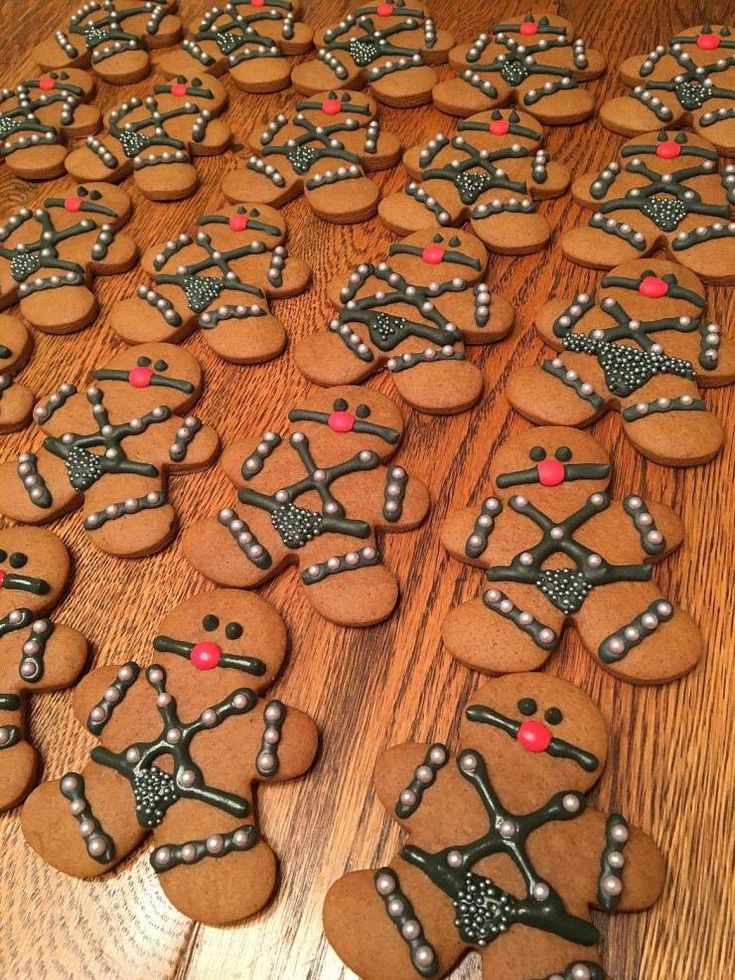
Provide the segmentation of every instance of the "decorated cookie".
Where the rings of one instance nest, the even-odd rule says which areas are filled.
[[[69,556],[63,543],[54,533],[43,529],[18,527],[0,530],[0,812],[22,801],[36,780],[37,752],[26,739],[26,702],[32,694],[59,690],[72,685],[81,673],[87,656],[87,645],[83,636],[75,630],[44,618],[59,602],[71,573]]]
[[[622,264],[602,279],[597,300],[582,292],[570,301],[555,299],[545,305],[535,319],[540,334],[560,354],[535,366],[523,368],[511,376],[506,393],[513,406],[534,421],[547,424],[587,425],[612,408],[620,411],[625,432],[639,451],[657,462],[684,466],[707,461],[721,448],[724,436],[719,421],[707,408],[698,388],[726,385],[735,380],[735,347],[705,315],[707,300],[701,282],[689,270],[668,261],[641,259]]]
[[[48,198],[38,208],[21,207],[0,225],[0,305],[5,308],[17,302],[25,319],[39,330],[54,334],[66,334],[80,329],[92,322],[98,311],[97,301],[91,287],[94,277],[125,272],[134,265],[137,255],[135,243],[127,236],[118,233],[132,214],[132,204],[125,191],[103,184],[90,183],[82,186],[70,186],[61,196]]]
[[[50,72],[37,78],[25,80],[12,89],[5,89],[0,92],[0,155],[15,176],[28,180],[50,179],[65,174],[64,162],[67,152],[67,139],[94,133],[100,126],[100,113],[96,106],[88,104],[94,94],[95,86],[92,77],[82,70],[70,69]]]
[[[304,375],[321,385],[359,382],[384,367],[390,372],[397,391],[415,409],[434,414],[450,414],[467,409],[479,399],[483,385],[482,371],[466,358],[465,345],[482,345],[496,342],[511,330],[514,311],[504,298],[491,294],[483,279],[488,259],[484,246],[471,234],[449,230],[440,232],[422,231],[388,247],[388,261],[360,264],[351,274],[340,277],[329,288],[330,299],[341,311],[328,325],[328,329],[305,339],[296,347],[295,360]]]
[[[313,29],[300,21],[302,6],[300,0],[232,0],[223,7],[213,7],[193,23],[190,30],[191,37],[184,40],[180,49],[164,54],[158,66],[169,75],[192,74],[203,70],[212,75],[219,76],[227,72],[238,87],[247,92],[258,93],[272,92],[289,87],[293,56],[308,52],[312,45]]]
[[[408,834],[400,852],[384,868],[350,873],[332,885],[324,904],[324,925],[329,942],[351,970],[365,980],[440,978],[447,975],[468,949],[481,954],[483,976],[514,980],[605,980],[599,952],[600,935],[591,920],[590,907],[608,912],[642,910],[657,901],[664,884],[664,857],[651,839],[617,812],[605,813],[588,805],[585,795],[601,777],[608,751],[608,730],[599,708],[582,690],[555,677],[541,674],[520,674],[493,680],[477,690],[463,712],[456,754],[443,743],[397,745],[382,755],[373,777],[380,802]]]
[[[682,543],[683,531],[679,517],[668,507],[633,494],[615,500],[606,491],[612,474],[608,452],[587,434],[569,427],[534,428],[508,440],[494,455],[490,468],[491,495],[474,507],[451,513],[441,529],[441,540],[453,557],[485,570],[486,587],[480,596],[454,609],[443,624],[443,637],[452,654],[471,667],[491,673],[506,673],[539,668],[559,644],[564,627],[572,622],[594,659],[616,677],[635,684],[662,683],[680,677],[694,667],[702,650],[702,639],[692,619],[664,597],[652,577],[652,564],[673,552]]]
[[[399,596],[396,576],[385,566],[376,541],[376,531],[401,531],[420,525],[429,507],[427,487],[400,466],[386,465],[402,438],[404,421],[395,404],[381,393],[354,387],[345,387],[315,393],[304,407],[293,408],[288,416],[293,428],[286,441],[272,430],[231,445],[222,455],[222,468],[238,489],[237,506],[223,508],[217,516],[188,527],[183,536],[184,554],[196,569],[218,584],[246,588],[255,587],[278,573],[289,564],[298,563],[301,585],[314,608],[326,618],[341,625],[364,626],[380,622],[391,614]]]
[[[279,207],[303,192],[314,213],[326,220],[338,223],[360,222],[375,213],[380,192],[378,186],[365,172],[389,168],[399,159],[401,147],[398,138],[392,133],[381,130],[376,103],[363,93],[330,91],[296,103],[294,115],[278,114],[264,130],[259,129],[250,134],[249,141],[256,154],[246,153],[239,162],[237,169],[225,174],[221,188],[229,200],[240,202],[254,201]]]
[[[412,147],[404,155],[404,165],[412,178],[401,192],[390,195],[379,204],[380,216],[389,228],[398,234],[462,224],[469,220],[473,232],[493,251],[510,254],[522,254],[541,249],[552,233],[547,220],[539,214],[535,201],[560,195],[567,189],[571,175],[566,167],[550,160],[542,147],[543,133],[533,117],[515,110],[496,110],[475,115],[458,125],[458,133],[452,139],[440,132],[425,145]]]
[[[689,126],[728,156],[735,154],[735,40],[732,26],[705,24],[701,26],[687,28],[670,38],[667,45],[659,45],[647,54],[634,55],[623,62],[620,71],[622,82],[634,88],[630,94],[610,100],[601,107],[600,120],[607,128],[624,135],[644,134],[660,123],[668,127]]]
[[[228,360],[244,364],[261,362],[277,356],[286,347],[286,331],[280,320],[270,313],[267,297],[284,298],[304,291],[310,279],[310,268],[298,258],[289,257],[285,247],[286,225],[279,212],[265,205],[234,206],[199,218],[196,236],[182,234],[176,239],[152,248],[143,257],[142,266],[153,278],[153,285],[140,285],[137,295],[116,305],[111,314],[112,328],[128,342],[181,342],[198,326],[213,350]]]
[[[89,0],[76,9],[64,26],[33,48],[33,59],[44,67],[52,69],[81,68],[91,67],[98,76],[110,84],[123,85],[137,81],[148,75],[150,68],[150,50],[174,44],[181,37],[181,21],[174,15],[178,0]]]
[[[34,411],[35,420],[46,436],[41,446],[0,466],[0,513],[25,524],[43,524],[83,505],[84,527],[93,543],[103,551],[122,557],[135,557],[161,550],[174,535],[175,513],[167,492],[168,474],[205,468],[213,461],[219,444],[216,432],[197,418],[186,414],[201,395],[202,375],[199,363],[186,351],[165,343],[136,346],[114,356],[106,366],[94,372],[91,386],[80,392],[74,384],[64,384]]]
[[[143,99],[134,96],[105,115],[106,132],[101,137],[89,136],[85,145],[73,151],[65,160],[68,172],[79,179],[119,182],[132,173],[137,186],[147,198],[157,201],[179,200],[192,194],[199,183],[193,157],[219,154],[229,146],[231,132],[224,120],[216,118],[226,106],[227,96],[221,81],[205,75],[192,77],[180,75],[173,81],[154,85],[153,94]]]
[[[278,782],[303,774],[312,764],[317,748],[317,731],[310,717],[276,699],[264,700],[258,696],[270,684],[286,653],[286,630],[274,607],[252,594],[219,589],[186,599],[166,615],[154,640],[151,667],[132,659],[118,666],[104,666],[90,673],[73,692],[76,719],[99,740],[84,768],[43,784],[31,795],[22,812],[22,828],[28,842],[49,864],[74,877],[94,878],[112,869],[153,833],[150,862],[168,899],[186,916],[219,926],[252,915],[265,905],[276,888],[276,857],[261,837],[255,819],[254,783]]]
[[[362,4],[356,7],[337,24],[316,33],[314,43],[318,50],[318,58],[296,65],[292,73],[292,81],[297,90],[309,95],[331,88],[361,89],[368,84],[375,99],[387,105],[402,107],[420,106],[429,102],[438,77],[431,65],[444,63],[454,42],[452,35],[436,28],[429,14],[428,4],[422,0],[391,0],[384,2]]]
[[[15,381],[15,375],[20,372],[29,360],[33,345],[31,337],[27,329],[21,321],[15,317],[0,314],[0,435],[23,428],[30,418],[35,399],[32,391]]]
[[[674,260],[690,269],[704,280],[719,283],[735,283],[735,222],[731,218],[735,197],[735,165],[728,165],[719,171],[717,152],[711,144],[691,132],[661,132],[642,135],[624,144],[620,152],[620,162],[612,161],[598,173],[585,174],[573,183],[573,195],[578,202],[594,212],[585,224],[567,233],[562,240],[563,252],[573,261],[591,268],[610,268],[630,259],[641,258],[662,247]]]
[[[600,52],[586,48],[584,40],[577,36],[573,24],[554,13],[527,13],[524,17],[493,24],[476,38],[451,49],[448,62],[458,77],[439,82],[432,91],[435,107],[452,115],[466,117],[478,112],[514,103],[547,125],[572,124],[591,117],[595,108],[592,94],[577,83],[599,77],[606,70],[606,59]]]

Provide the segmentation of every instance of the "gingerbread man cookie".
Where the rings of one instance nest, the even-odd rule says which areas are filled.
[[[183,417],[200,397],[202,385],[201,366],[190,353],[169,344],[139,345],[116,355],[102,368],[94,372],[92,385],[80,392],[74,384],[65,384],[34,410],[34,418],[46,436],[41,447],[21,454],[17,460],[0,465],[0,513],[25,524],[43,524],[84,505],[84,527],[93,543],[103,551],[121,557],[137,557],[162,549],[174,535],[175,513],[167,492],[168,473],[187,472],[210,466],[218,450],[218,434],[194,416]]]
[[[104,666],[90,673],[73,692],[75,717],[99,740],[83,770],[43,784],[31,795],[22,812],[22,828],[28,842],[49,864],[74,877],[91,878],[104,874],[130,854],[152,831],[154,844],[149,860],[168,899],[184,914],[200,922],[221,925],[251,916],[265,905],[276,888],[276,857],[261,837],[255,819],[254,783],[279,782],[302,774],[311,766],[317,750],[317,731],[310,717],[276,699],[265,701],[257,696],[271,683],[285,656],[287,638],[284,624],[274,608],[255,595],[219,589],[186,599],[167,614],[153,643],[154,663],[147,667],[133,659],[119,666]]]
[[[483,381],[481,370],[466,358],[465,345],[482,345],[496,342],[511,330],[514,311],[504,298],[491,294],[483,279],[489,257],[482,243],[468,233],[451,230],[444,232],[421,231],[389,247],[389,261],[361,264],[348,276],[334,281],[329,288],[330,299],[341,311],[323,331],[306,339],[296,347],[295,360],[301,372],[322,386],[361,381],[384,367],[390,372],[397,391],[413,408],[433,414],[452,414],[469,408],[481,396]]]
[[[735,282],[735,223],[732,219],[732,209],[735,204],[735,165],[726,165],[720,172],[717,153],[712,144],[690,132],[662,132],[647,133],[624,144],[620,152],[620,162],[612,161],[597,174],[585,174],[574,182],[572,190],[576,201],[594,212],[585,225],[572,230],[562,238],[562,247],[565,255],[579,264],[594,268],[610,268],[630,259],[644,257],[660,247],[674,260],[690,269],[704,280],[724,284]]]
[[[223,8],[213,7],[190,26],[191,37],[184,40],[180,49],[162,56],[159,67],[168,75],[191,74],[203,70],[212,75],[219,76],[227,72],[240,89],[253,93],[273,92],[289,87],[293,56],[305,53],[312,47],[313,32],[311,27],[301,21],[302,5],[300,0],[231,0]]]
[[[174,14],[177,8],[177,0],[88,0],[71,15],[65,26],[33,48],[33,59],[47,69],[90,68],[103,80],[114,85],[130,84],[147,76],[150,69],[150,50],[174,44],[181,37],[181,22]]]
[[[26,703],[33,694],[60,690],[73,684],[83,670],[87,655],[87,642],[76,630],[44,618],[59,602],[71,573],[69,555],[62,541],[53,533],[42,528],[16,528],[0,529],[0,812],[14,806],[24,798],[35,781],[38,764],[37,752],[26,739]]]
[[[30,418],[35,399],[32,391],[14,380],[16,374],[21,371],[28,361],[32,351],[32,339],[27,329],[21,321],[12,316],[0,315],[0,403],[0,435],[23,428]]]
[[[72,187],[63,196],[47,198],[38,208],[22,207],[0,225],[0,304],[5,308],[17,302],[25,319],[40,331],[55,334],[66,334],[80,329],[92,322],[98,311],[98,304],[91,287],[94,277],[121,273],[131,268],[137,257],[137,247],[129,237],[118,233],[132,215],[132,203],[125,191],[103,184],[91,183]]]
[[[252,205],[233,207],[214,214],[203,215],[198,223],[200,229],[194,237],[182,234],[176,239],[150,249],[143,258],[142,266],[153,278],[153,286],[141,285],[136,296],[117,304],[111,313],[111,326],[128,343],[165,341],[179,343],[199,326],[210,347],[225,359],[241,364],[258,363],[275,357],[285,348],[287,338],[284,326],[269,310],[268,298],[284,298],[302,292],[309,283],[311,270],[303,261],[289,256],[285,247],[286,225],[279,212],[269,207]]]
[[[633,89],[630,94],[607,101],[600,109],[600,120],[609,130],[629,136],[647,132],[660,123],[668,127],[690,126],[700,135],[707,138],[723,155],[735,155],[735,41],[732,26],[705,24],[687,28],[670,38],[667,45],[659,45],[647,54],[635,55],[625,60],[620,69],[621,80]]]
[[[444,978],[469,949],[480,953],[483,976],[510,980],[605,980],[599,952],[599,934],[591,920],[590,907],[609,912],[642,910],[656,902],[664,885],[664,859],[656,844],[617,812],[605,813],[588,805],[585,796],[602,775],[608,751],[608,730],[599,708],[582,690],[553,676],[523,673],[493,680],[477,690],[463,713],[456,754],[443,743],[396,745],[377,762],[374,779],[379,801],[408,834],[400,853],[377,871],[354,871],[333,884],[323,906],[327,939],[348,967],[365,980]]]
[[[25,80],[13,89],[4,88],[0,94],[0,156],[14,175],[25,180],[50,179],[65,174],[64,161],[68,152],[66,140],[94,133],[100,126],[100,113],[96,106],[88,104],[95,92],[94,79],[84,71],[70,69],[50,72],[39,77]]]
[[[570,174],[566,166],[550,161],[542,146],[543,135],[534,118],[516,110],[496,110],[475,115],[458,124],[458,134],[451,139],[440,132],[425,145],[409,148],[402,161],[412,179],[403,191],[384,198],[379,207],[380,215],[387,226],[399,235],[423,229],[462,225],[469,220],[472,231],[493,251],[508,254],[523,254],[541,249],[551,236],[550,224],[538,212],[536,200],[559,196],[569,186]]]
[[[300,583],[314,608],[326,618],[340,625],[367,626],[388,618],[399,598],[396,576],[385,566],[376,542],[376,532],[402,531],[419,525],[428,511],[429,497],[426,486],[399,466],[385,465],[398,448],[405,422],[393,401],[376,392],[350,386],[314,393],[306,406],[292,409],[288,416],[293,428],[287,441],[272,430],[236,443],[223,452],[221,466],[238,489],[238,505],[222,509],[217,516],[189,527],[182,536],[185,556],[197,570],[218,584],[250,589],[279,573],[287,564],[298,563]]]
[[[573,623],[596,662],[620,679],[639,684],[662,683],[680,677],[695,666],[702,651],[702,638],[691,618],[664,597],[652,577],[652,564],[672,553],[682,543],[683,529],[679,517],[667,506],[631,494],[618,501],[605,492],[612,474],[608,452],[587,434],[569,427],[536,428],[507,440],[495,454],[490,465],[491,496],[475,507],[451,513],[441,529],[442,542],[455,559],[483,568],[487,585],[481,596],[454,609],[443,624],[443,639],[455,657],[473,668],[496,674],[540,668],[558,645],[565,625]]]
[[[379,102],[396,107],[412,107],[428,103],[438,77],[431,65],[445,63],[454,41],[452,34],[436,29],[425,0],[391,0],[384,2],[362,4],[356,7],[337,24],[315,34],[314,43],[318,50],[317,59],[298,64],[292,71],[292,82],[297,90],[309,95],[331,88],[359,89],[369,85],[371,93]]]
[[[508,382],[507,395],[512,405],[533,421],[545,424],[587,425],[611,408],[620,410],[624,430],[637,449],[649,458],[668,465],[690,465],[707,461],[720,450],[725,437],[719,420],[707,408],[698,388],[726,385],[735,380],[735,346],[705,314],[707,303],[704,287],[692,272],[671,262],[644,259],[623,263],[602,279],[597,300],[583,292],[570,301],[555,299],[546,304],[535,318],[538,331],[560,355],[514,373]]]
[[[100,137],[89,136],[85,145],[73,151],[66,159],[66,169],[78,179],[119,182],[132,173],[137,187],[148,198],[155,201],[179,200],[192,194],[199,184],[193,157],[221,154],[230,144],[231,133],[227,123],[217,117],[227,105],[227,95],[221,82],[209,76],[179,76],[173,81],[156,84],[151,95],[143,99],[133,97],[107,113],[104,120],[107,132]]]
[[[392,133],[381,130],[376,102],[363,93],[330,91],[296,103],[294,115],[279,114],[266,128],[249,134],[249,143],[256,153],[244,155],[237,169],[226,174],[221,185],[228,200],[239,202],[253,201],[279,207],[303,192],[315,215],[336,223],[356,223],[374,214],[380,194],[378,186],[365,172],[389,168],[399,159],[401,148],[398,138]]]
[[[492,25],[472,41],[458,45],[449,52],[449,62],[457,77],[439,82],[432,91],[435,107],[452,115],[466,117],[478,112],[514,103],[547,125],[568,125],[589,118],[595,109],[592,94],[577,83],[600,77],[606,70],[606,59],[599,51],[588,49],[570,22],[554,13],[537,12]]]

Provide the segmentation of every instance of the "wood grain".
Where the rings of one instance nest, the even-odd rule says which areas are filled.
[[[489,282],[518,309],[517,327],[506,343],[472,353],[485,370],[486,394],[476,410],[448,420],[413,415],[399,460],[429,483],[435,504],[423,530],[385,538],[386,559],[400,574],[404,594],[398,611],[385,625],[361,631],[328,626],[302,601],[292,570],[262,591],[283,612],[294,642],[289,665],[275,689],[281,698],[313,714],[323,733],[323,750],[311,777],[262,790],[259,801],[262,830],[282,860],[281,893],[269,909],[245,925],[226,929],[204,928],[185,919],[163,899],[143,849],[104,879],[86,884],[49,869],[23,842],[16,810],[0,817],[0,975],[4,978],[247,978],[251,980],[336,980],[345,974],[321,932],[321,904],[328,885],[348,869],[374,865],[396,849],[399,833],[376,800],[369,782],[375,759],[384,748],[403,739],[453,738],[459,708],[481,679],[455,663],[439,641],[439,625],[453,604],[476,593],[480,576],[446,556],[435,533],[448,508],[478,499],[494,447],[527,424],[510,410],[502,392],[510,371],[537,360],[541,346],[531,326],[533,313],[548,297],[592,289],[598,278],[563,259],[557,238],[543,254],[491,261]],[[706,659],[690,677],[661,689],[632,689],[595,668],[572,633],[547,668],[579,684],[602,704],[615,744],[597,795],[603,808],[614,803],[659,839],[669,859],[669,881],[664,899],[647,915],[598,916],[609,974],[621,980],[730,977],[735,960],[732,798],[735,776],[732,712],[735,684],[732,667],[735,453],[731,437],[723,455],[706,467],[677,472],[644,461],[621,436],[619,417],[608,417],[594,431],[612,451],[617,466],[613,489],[665,500],[682,512],[689,533],[685,546],[656,573],[668,594],[688,607],[707,635]],[[168,606],[208,585],[184,560],[177,543],[161,555],[134,562],[103,557],[85,540],[77,518],[65,518],[54,525],[75,554],[76,582],[59,615],[92,638],[94,664],[151,657],[150,638]],[[608,53],[613,69],[594,88],[598,100],[621,91],[614,68],[628,54],[649,50],[675,28],[725,16],[726,0],[578,0],[560,5],[589,43]],[[309,390],[288,355],[267,366],[240,368],[220,362],[196,336],[188,342],[206,366],[207,389],[197,413],[217,425],[225,441],[283,420],[287,408]],[[329,226],[314,218],[302,200],[287,206],[291,250],[315,266],[315,286],[306,295],[276,306],[294,339],[322,326],[329,314],[324,288],[332,276],[363,257],[380,258],[392,237],[376,218],[356,227]],[[101,363],[120,345],[107,326],[107,314],[141,279],[136,272],[97,284],[103,312],[95,326],[69,338],[37,335],[34,359],[22,378],[41,394]],[[196,196],[180,204],[154,205],[134,192],[138,210],[129,229],[143,247],[177,232],[220,202],[219,178],[233,163],[228,154],[199,163],[204,180]],[[72,720],[68,692],[35,699],[31,733],[44,758],[47,779],[81,762],[92,741]],[[28,77],[30,47],[56,23],[59,0],[1,0],[4,86]],[[620,140],[592,121],[576,128],[551,130],[549,148],[578,174],[612,160]],[[464,40],[495,18],[523,10],[516,0],[434,0],[435,20]],[[213,512],[231,493],[217,469],[172,484],[183,526]],[[267,97],[246,96],[230,85],[230,122],[239,138],[292,102],[293,90]],[[411,143],[454,124],[432,108],[383,111],[384,124]],[[31,187],[0,171],[2,210],[46,196],[64,182]],[[735,290],[710,288],[710,315],[732,334]],[[349,5],[335,0],[306,0],[307,16],[318,26],[334,21]],[[578,223],[581,209],[566,198],[545,207],[558,232]],[[735,391],[722,389],[707,393],[708,404],[735,430]],[[2,438],[0,458],[9,459],[28,445],[28,434]],[[401,168],[378,179],[389,191],[401,188],[405,175]],[[458,979],[479,976],[478,961],[470,956],[456,972]],[[118,101],[121,91],[102,85],[98,100],[106,108]],[[207,4],[184,0],[186,21]],[[390,393],[390,385],[381,379],[369,383]]]

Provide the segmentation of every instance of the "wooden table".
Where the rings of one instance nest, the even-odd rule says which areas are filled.
[[[543,254],[491,261],[489,280],[518,310],[516,330],[502,345],[472,351],[485,372],[486,394],[474,411],[447,420],[413,414],[400,462],[429,482],[434,502],[431,518],[420,531],[385,538],[387,561],[400,575],[403,593],[398,611],[379,628],[345,630],[325,624],[299,595],[293,570],[263,590],[287,619],[293,642],[291,659],[275,690],[281,698],[313,714],[323,734],[323,751],[310,777],[265,789],[259,794],[262,831],[281,858],[282,880],[276,902],[245,925],[223,929],[203,927],[180,916],[163,898],[143,848],[105,878],[89,883],[68,878],[46,866],[24,843],[16,809],[0,819],[0,977],[247,978],[251,980],[334,980],[344,972],[321,932],[321,904],[329,884],[348,869],[375,865],[395,851],[399,831],[375,799],[369,777],[378,754],[397,740],[454,738],[459,708],[482,679],[454,662],[439,640],[440,623],[453,605],[477,592],[479,575],[446,556],[436,532],[448,508],[478,498],[496,444],[529,424],[510,410],[502,392],[510,371],[536,360],[542,347],[531,326],[533,313],[549,297],[593,289],[598,277],[564,260],[557,239]],[[730,977],[735,959],[733,855],[733,607],[735,453],[732,444],[709,466],[679,471],[647,463],[625,442],[617,416],[593,427],[616,461],[613,489],[661,499],[681,510],[689,533],[685,546],[656,573],[666,592],[689,607],[708,640],[705,661],[687,679],[661,688],[633,689],[596,668],[571,632],[547,668],[579,684],[599,701],[612,729],[613,751],[597,795],[602,807],[621,806],[631,820],[651,830],[670,859],[666,895],[648,915],[594,916],[603,936],[607,969],[619,980],[681,980]],[[74,517],[56,522],[76,561],[75,586],[61,609],[63,620],[92,636],[94,664],[152,658],[150,640],[169,605],[208,586],[183,558],[178,541],[160,555],[137,561],[114,560],[92,548]],[[578,0],[560,5],[588,43],[608,53],[612,70],[594,89],[598,101],[619,90],[615,68],[626,55],[650,49],[682,25],[723,18],[726,0],[608,0]],[[268,365],[242,369],[220,361],[197,335],[186,343],[206,364],[206,393],[196,412],[217,425],[225,442],[283,419],[288,408],[309,390],[288,354]],[[287,206],[291,250],[314,265],[314,287],[304,296],[275,306],[294,339],[322,325],[330,315],[324,285],[338,272],[361,259],[381,257],[391,236],[377,218],[358,226],[329,226],[314,218],[302,199]],[[94,326],[68,338],[37,335],[35,356],[22,378],[41,396],[65,380],[75,381],[121,346],[106,324],[110,307],[138,286],[140,272],[97,283],[103,311]],[[196,216],[220,202],[219,178],[233,163],[230,153],[198,164],[204,179],[196,196],[177,204],[153,205],[134,191],[138,210],[130,227],[142,248],[190,226]],[[43,754],[47,779],[81,763],[93,740],[72,721],[69,692],[36,698],[31,717],[32,738]],[[3,86],[29,76],[29,48],[58,21],[64,0],[2,0]],[[579,174],[612,160],[620,141],[596,122],[550,132],[550,150]],[[514,0],[434,0],[435,20],[464,40],[498,17],[525,9]],[[216,469],[172,484],[183,526],[214,512],[232,493],[223,475]],[[238,137],[292,103],[293,90],[265,97],[241,94],[230,84],[230,121]],[[410,111],[383,110],[384,125],[402,134],[408,145],[454,123],[429,107]],[[64,181],[32,187],[1,170],[2,211],[47,196]],[[710,314],[732,334],[735,290],[710,288]],[[306,0],[307,13],[317,25],[333,22],[349,5],[337,0]],[[734,432],[735,388],[708,391],[707,401]],[[579,222],[579,208],[567,197],[544,207],[559,231]],[[0,458],[10,459],[29,444],[28,432],[1,439]],[[402,167],[378,179],[388,191],[404,185]],[[105,108],[120,100],[121,91],[102,84],[98,98]],[[478,977],[480,961],[470,955],[455,976]],[[184,0],[186,22],[209,4]],[[382,378],[369,383],[390,392]]]

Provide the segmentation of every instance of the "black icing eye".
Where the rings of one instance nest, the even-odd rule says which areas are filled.
[[[453,237],[449,239],[448,243],[450,247],[455,248],[459,247],[461,243],[461,239],[457,236],[453,236]]]
[[[243,627],[238,622],[229,622],[225,629],[225,635],[230,640],[237,640],[243,635]]]
[[[102,193],[96,190],[95,190],[90,193],[90,196],[93,201],[99,200],[102,198]]]
[[[560,709],[556,707],[552,707],[547,709],[544,715],[546,722],[551,725],[557,725],[562,721],[563,715]]]
[[[219,627],[219,621],[218,617],[212,614],[207,614],[209,615],[205,615],[202,621],[202,626],[206,632],[211,632],[215,630]]]
[[[520,713],[527,716],[533,715],[537,710],[537,704],[535,700],[531,698],[523,698],[518,701],[517,707]]]
[[[339,398],[334,401],[333,406],[334,411],[346,411],[348,407],[348,404],[346,400],[342,398]]]
[[[80,185],[77,189],[77,195],[80,197],[87,197],[89,193],[89,192],[86,187]]]
[[[21,568],[25,566],[28,560],[27,555],[20,552],[17,552],[10,555],[9,561],[11,566],[16,569]]]
[[[441,244],[444,240],[442,235],[438,233],[432,238],[434,244]]]
[[[147,367],[151,365],[151,358],[144,356],[140,356],[137,361],[137,365],[143,367]]]
[[[529,451],[529,456],[532,461],[537,462],[544,460],[546,457],[546,452],[544,448],[540,446],[535,446]]]
[[[356,408],[356,413],[357,417],[362,418],[368,418],[371,414],[371,410],[368,405],[364,404],[359,404]]]
[[[4,563],[6,561],[7,557],[7,552],[1,549],[0,550],[0,563]]]
[[[572,452],[569,447],[565,446],[561,446],[556,449],[555,456],[557,460],[564,462],[568,461],[572,456]]]
[[[156,371],[161,372],[167,370],[169,365],[166,361],[162,360],[155,361],[154,367]]]

